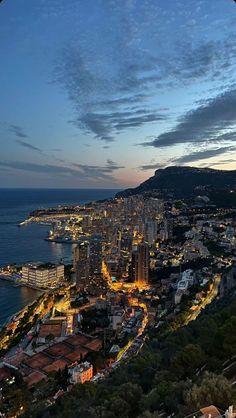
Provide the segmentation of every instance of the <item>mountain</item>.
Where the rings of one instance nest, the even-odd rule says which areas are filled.
[[[158,194],[163,197],[184,198],[190,198],[199,195],[206,195],[211,197],[217,195],[223,191],[229,194],[229,193],[233,194],[232,198],[236,199],[236,174],[236,170],[229,171],[223,170],[217,170],[209,168],[199,168],[184,166],[171,166],[166,168],[156,170],[154,175],[135,188],[130,188],[118,193],[116,197],[126,197],[147,192]]]

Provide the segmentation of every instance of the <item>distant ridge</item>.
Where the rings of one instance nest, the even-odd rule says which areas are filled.
[[[211,197],[216,193],[219,194],[219,192],[231,193],[235,199],[235,205],[236,203],[236,194],[232,193],[236,190],[236,170],[217,170],[209,168],[200,168],[185,166],[172,166],[165,168],[156,170],[154,175],[135,188],[130,188],[118,193],[116,197],[127,197],[137,194],[150,192],[158,194],[163,197],[184,198],[190,198],[199,195],[207,195]]]

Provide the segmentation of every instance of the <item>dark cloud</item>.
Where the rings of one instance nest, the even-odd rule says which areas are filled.
[[[223,147],[215,149],[208,149],[204,150],[204,149],[187,154],[184,155],[180,157],[176,158],[169,159],[162,163],[152,162],[148,163],[150,164],[144,164],[138,168],[142,171],[146,171],[159,169],[171,165],[181,165],[194,162],[212,158],[223,154],[231,152],[236,151],[236,147],[230,146],[225,146],[227,147]],[[236,160],[228,159],[227,162],[231,162]],[[204,164],[206,163],[203,163],[204,167],[206,164],[206,166],[210,165],[210,163]],[[216,163],[212,163],[213,166]]]
[[[97,139],[104,140],[102,141],[110,142],[114,141],[113,137],[110,134],[110,130],[107,119],[105,115],[92,113],[87,113],[74,123],[77,124],[81,127],[82,126],[84,126],[87,131],[93,132]]]
[[[224,32],[221,39],[199,36],[193,37],[191,31],[196,22],[194,16],[189,16],[184,25],[185,37],[183,36],[181,27],[176,25],[177,18],[174,12],[171,19],[166,16],[160,19],[161,7],[151,1],[140,2],[138,6],[142,11],[142,17],[141,22],[135,10],[137,6],[133,1],[124,1],[108,0],[100,6],[100,11],[110,18],[103,21],[94,22],[93,30],[96,36],[91,35],[91,30],[80,32],[79,27],[75,38],[66,46],[58,59],[55,75],[55,80],[62,85],[72,103],[75,114],[73,121],[76,127],[85,129],[86,133],[91,133],[98,139],[109,142],[113,141],[117,133],[132,128],[137,128],[160,120],[158,106],[154,101],[163,90],[172,87],[177,88],[203,81],[216,80],[222,82],[225,76],[234,68],[236,57],[235,37]],[[138,116],[133,109],[129,115],[122,113],[121,109],[130,110],[131,104],[137,104],[140,108],[148,111],[149,115],[144,114]],[[173,26],[169,37],[162,38],[163,34],[159,29],[163,28],[163,20],[166,28],[169,24]],[[182,20],[187,17],[183,15],[182,7],[175,5]],[[117,117],[111,114],[117,110]],[[181,37],[181,43],[179,38],[175,38],[175,34]],[[78,15],[80,9],[78,3]]]
[[[208,163],[203,163],[197,165],[200,167],[204,167],[202,168],[209,167],[215,167],[228,164],[231,163],[235,163],[235,159],[223,159],[225,160],[221,160],[216,162]]]
[[[167,166],[169,164],[165,163],[148,163],[150,164],[145,164],[139,167],[140,170],[143,171],[155,170],[163,168]]]
[[[223,164],[235,163],[235,159],[225,159],[227,160],[223,160],[215,162],[211,164],[209,164],[210,168],[212,166],[225,165]]]
[[[21,127],[17,125],[10,125],[10,131],[14,133],[17,137],[22,138],[28,138],[28,135],[23,131],[22,127]]]
[[[231,146],[221,147],[223,148],[213,149],[203,150],[192,152],[194,153],[187,154],[173,160],[172,161],[176,164],[181,164],[198,161],[199,160],[207,159],[218,156],[224,154],[228,152],[232,152],[236,150],[236,147]]]
[[[158,112],[152,107],[149,111],[149,115],[137,117],[134,110],[129,115],[119,110],[136,102],[146,108],[148,100],[154,92],[172,84],[176,86],[180,83],[191,83],[196,79],[209,76],[217,77],[215,69],[217,67],[218,77],[222,77],[222,71],[229,67],[236,56],[236,48],[231,40],[223,41],[211,41],[195,46],[184,41],[182,46],[171,52],[171,57],[165,55],[155,58],[145,53],[146,63],[142,54],[131,51],[130,57],[121,56],[121,62],[117,63],[118,69],[113,77],[106,79],[96,73],[96,66],[91,68],[89,58],[83,57],[79,48],[68,48],[64,55],[63,65],[59,66],[59,75],[58,80],[63,83],[74,106],[77,116],[74,122],[79,128],[83,127],[89,132],[93,133],[98,140],[112,141],[116,132],[130,128],[136,128],[148,123],[159,120]],[[117,116],[110,112],[110,108],[117,109]]]
[[[66,175],[70,174],[71,175],[78,175],[79,173],[78,171],[74,170],[69,167],[59,166],[47,164],[39,164],[27,162],[13,161],[0,161],[0,166],[18,170],[28,171],[47,174]]]
[[[73,167],[75,167],[82,171],[84,175],[88,176],[98,176],[101,178],[105,178],[110,175],[114,172],[121,169],[125,168],[124,166],[120,166],[116,163],[113,161],[109,159],[107,159],[106,165],[102,166],[95,165],[91,165],[76,163],[73,164]]]
[[[31,172],[39,173],[54,176],[61,176],[65,177],[72,176],[82,180],[105,181],[116,182],[116,179],[112,175],[113,172],[119,169],[124,168],[123,166],[119,166],[111,160],[108,160],[106,166],[97,166],[81,164],[72,164],[72,167],[63,166],[59,165],[44,164],[39,164],[27,162],[13,161],[0,161],[0,169],[10,169]]]
[[[177,144],[190,143],[195,145],[204,143],[213,142],[234,141],[236,137],[234,128],[236,124],[236,89],[232,89],[206,102],[205,105],[199,107],[183,115],[173,130],[162,134],[150,141],[142,143],[143,146],[152,146],[158,148],[165,147],[169,147]],[[230,131],[225,133],[226,130]]]
[[[42,150],[39,148],[34,146],[29,143],[19,139],[20,140],[16,140],[17,143],[23,147],[28,149],[34,151],[41,153],[42,153]]]
[[[122,97],[121,97],[117,99],[116,98],[108,100],[99,101],[94,104],[94,107],[98,108],[103,107],[116,107],[122,105],[126,106],[132,104],[136,103],[141,101],[142,102],[146,100],[149,96],[148,95],[143,93],[144,94],[135,94],[130,96]]]
[[[196,46],[189,42],[183,42],[180,49],[170,62],[168,64],[169,69],[171,74],[178,79],[183,80],[197,79],[209,76],[219,78],[222,76],[222,70],[225,70],[231,66],[231,61],[236,55],[235,43],[229,38],[225,40],[211,40]]]
[[[147,109],[139,109],[132,111],[121,111],[110,113],[88,113],[76,121],[75,120],[75,124],[77,124],[81,127],[82,126],[95,134],[96,138],[108,142],[113,142],[114,140],[113,136],[109,133],[118,133],[126,129],[140,127],[145,124],[160,121],[166,120],[167,116],[162,112],[152,112]]]

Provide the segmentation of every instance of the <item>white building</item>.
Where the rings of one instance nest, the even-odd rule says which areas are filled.
[[[69,370],[70,376],[71,374],[70,381],[72,384],[83,383],[92,379],[93,375],[93,365],[88,362],[84,362],[70,369]]]
[[[182,273],[181,278],[178,282],[177,285],[177,290],[175,294],[175,304],[179,304],[183,295],[187,293],[189,287],[191,287],[194,283],[194,274],[193,270],[189,269],[187,269]]]
[[[113,330],[116,330],[122,327],[122,324],[124,320],[125,316],[125,312],[122,308],[119,308],[115,309],[110,317],[111,325]]]
[[[22,267],[22,282],[29,286],[43,288],[52,288],[57,286],[60,282],[64,280],[64,265],[60,264],[59,265],[51,264],[44,264],[39,262],[37,263],[29,263]]]

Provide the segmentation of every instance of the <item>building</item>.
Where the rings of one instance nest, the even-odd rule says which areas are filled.
[[[84,241],[80,243],[79,243],[77,247],[75,248],[74,253],[74,268],[76,276],[76,284],[78,288],[84,288],[88,282],[90,270],[90,246],[88,241]]]
[[[132,233],[131,235],[128,231],[124,231],[121,238],[121,250],[124,251],[131,252],[132,250],[132,238],[133,240]]]
[[[166,218],[163,221],[160,231],[160,240],[163,241],[167,241],[172,238],[173,238],[173,224],[172,219]]]
[[[55,287],[64,280],[64,264],[48,264],[50,263],[45,264],[38,262],[36,263],[29,263],[22,267],[22,273],[21,271],[22,279],[23,283],[29,286],[43,288],[51,288]]]
[[[175,294],[175,304],[179,304],[181,300],[183,295],[187,293],[189,287],[190,287],[194,284],[194,280],[195,278],[193,270],[189,269],[187,269],[182,273],[181,278],[177,283],[177,290]]]
[[[157,222],[155,221],[150,220],[145,223],[145,238],[148,243],[150,246],[154,244],[157,238]]]
[[[97,274],[101,274],[102,270],[102,236],[98,234],[91,236],[90,243],[89,259],[90,261],[90,275],[93,276]]]
[[[222,416],[218,409],[213,405],[210,405],[210,406],[200,409],[200,413],[203,414],[200,418],[221,418]]]
[[[236,413],[233,408],[233,406],[229,406],[228,410],[226,411],[225,416],[227,418],[236,418]]]
[[[93,376],[93,366],[88,362],[84,362],[70,369],[69,372],[71,376],[70,378],[70,382],[73,384],[84,383],[87,381],[91,380]]]
[[[224,418],[222,417],[229,418],[236,418],[236,412],[234,412],[233,406],[229,406],[229,407],[224,414],[224,412],[219,410],[218,408],[213,405],[212,405],[205,407],[201,408],[198,412],[193,413],[193,415],[188,415],[188,418]]]
[[[147,243],[146,242],[142,242],[138,244],[136,249],[132,252],[131,271],[131,277],[134,282],[144,283],[148,283],[149,275],[149,247]]]
[[[121,329],[123,321],[124,321],[125,317],[125,310],[118,306],[112,309],[112,313],[109,318],[110,318],[111,324],[112,329],[116,331],[116,330]]]

